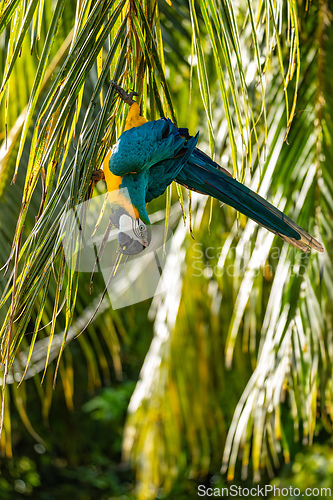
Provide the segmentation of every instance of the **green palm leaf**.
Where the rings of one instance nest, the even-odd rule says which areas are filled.
[[[6,365],[6,348],[17,378],[46,372],[45,384],[50,388],[53,380],[44,369],[55,359],[70,407],[73,387],[65,368],[73,362],[66,346],[94,309],[89,291],[89,279],[66,265],[59,229],[62,215],[100,191],[91,184],[92,171],[101,167],[106,152],[122,131],[127,110],[116,97],[110,81],[138,92],[143,111],[151,119],[163,114],[184,126],[201,128],[200,148],[209,150],[241,180],[245,180],[309,230],[319,233],[327,250],[331,247],[333,182],[331,173],[332,101],[330,65],[325,63],[331,48],[331,27],[324,7],[306,14],[296,2],[248,1],[235,4],[227,0],[157,2],[141,0],[77,2],[75,14],[69,3],[59,0],[52,6],[47,2],[13,0],[2,4],[0,15],[2,85],[0,181],[0,252],[8,273],[1,282],[0,311],[3,361]],[[290,441],[282,416],[286,400],[297,432],[312,443],[316,422],[316,400],[320,401],[324,421],[332,415],[331,353],[329,332],[332,324],[332,254],[306,257],[294,252],[254,225],[226,208],[221,213],[215,205],[211,218],[205,200],[193,195],[192,214],[195,243],[180,220],[166,267],[167,281],[177,285],[154,299],[151,310],[155,335],[129,408],[123,453],[137,466],[140,498],[153,498],[161,486],[170,491],[178,475],[203,476],[216,469],[224,442],[223,470],[233,479],[238,458],[245,478],[250,463],[256,480],[263,465],[270,471],[290,455]],[[100,384],[99,366],[105,374],[109,368],[95,329],[99,329],[120,377],[119,336],[127,337],[121,315],[107,309],[104,301],[100,316],[77,341],[86,357],[91,386]],[[167,195],[167,220],[174,193],[170,188]],[[15,253],[19,254],[16,277],[13,261]],[[315,38],[318,50],[305,40]],[[45,407],[49,409],[50,391],[45,397]],[[10,372],[6,381],[16,380]],[[22,74],[29,76],[22,86]],[[12,177],[17,185],[8,185]]]

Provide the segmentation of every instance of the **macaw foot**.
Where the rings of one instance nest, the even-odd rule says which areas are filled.
[[[103,170],[101,169],[97,169],[99,170],[93,170],[91,178],[93,182],[97,183],[98,182],[101,180],[105,180],[105,176]]]
[[[137,96],[139,95],[137,92],[133,91],[129,93],[128,93],[121,87],[113,81],[111,81],[111,85],[116,91],[119,95],[122,100],[130,106],[135,102],[132,98],[133,96]]]

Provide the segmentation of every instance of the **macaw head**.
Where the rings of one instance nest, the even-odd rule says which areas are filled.
[[[109,169],[104,167],[104,173],[109,193],[109,199],[111,207],[111,213],[110,217],[114,226],[118,228],[118,235],[119,251],[126,255],[135,255],[139,253],[149,246],[151,239],[151,231],[149,218],[147,213],[145,200],[147,180],[144,172],[130,174],[123,176],[117,176],[111,173]]]
[[[135,217],[132,210],[128,211],[122,207],[118,210],[114,211],[110,218],[118,228],[118,237],[119,251],[126,255],[135,255],[146,249],[149,245],[151,237],[150,230],[150,225],[147,224],[140,218]]]

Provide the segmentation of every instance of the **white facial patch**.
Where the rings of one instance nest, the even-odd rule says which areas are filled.
[[[132,228],[133,230],[133,221],[131,217],[127,215],[123,214],[119,219],[119,231],[127,233],[129,236],[133,237],[134,235],[129,233],[133,233]]]
[[[146,248],[149,244],[148,232],[146,224],[140,219],[132,219],[129,215],[124,214],[119,217],[119,231],[127,234],[131,239],[139,241]]]

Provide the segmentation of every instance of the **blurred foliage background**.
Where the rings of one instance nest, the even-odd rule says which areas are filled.
[[[332,261],[333,192],[331,140],[333,128],[332,69],[330,62],[333,47],[332,8],[329,1],[211,0],[123,0],[31,1],[5,0],[0,3],[0,232],[1,281],[0,320],[4,419],[1,440],[0,498],[146,499],[155,498],[197,498],[197,484],[212,486],[268,484],[309,487],[333,486],[331,476],[333,398],[332,375],[333,274]],[[186,220],[169,217],[174,237],[164,270],[165,292],[149,300],[113,311],[106,297],[93,321],[82,335],[74,339],[91,317],[104,289],[100,272],[95,274],[93,293],[89,293],[90,275],[67,268],[58,231],[61,214],[92,196],[106,191],[104,185],[91,183],[92,171],[100,167],[107,151],[121,133],[127,111],[110,86],[110,80],[139,93],[138,101],[149,120],[166,115],[193,133],[200,131],[199,147],[280,208],[323,243],[327,251],[322,255],[305,255],[290,248],[228,207],[173,187],[149,206],[150,213],[163,210],[165,220],[183,197]]]

